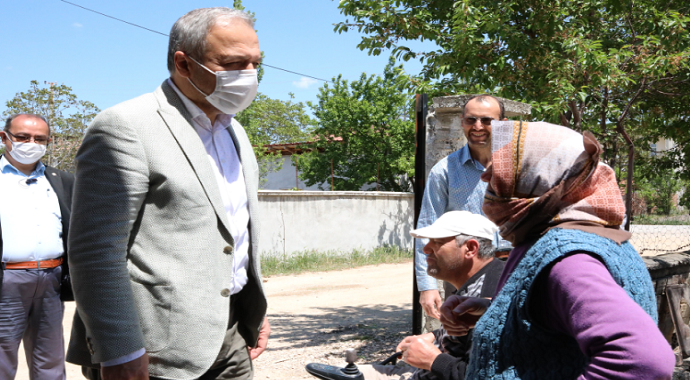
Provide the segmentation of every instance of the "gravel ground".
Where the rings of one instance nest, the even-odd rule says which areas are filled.
[[[272,332],[268,350],[255,361],[256,374],[254,379],[300,379],[313,378],[304,369],[306,364],[314,362],[340,366],[345,365],[344,354],[347,348],[356,348],[359,357],[358,364],[380,362],[393,354],[398,343],[411,332],[411,289],[412,263],[405,263],[364,267],[355,269],[333,272],[303,274],[298,276],[269,278],[264,285],[269,296],[269,318],[271,322]]]
[[[411,331],[412,263],[404,263],[362,267],[343,271],[310,273],[294,276],[279,276],[266,278],[264,284],[269,304],[268,312],[272,330],[268,349],[255,362],[255,379],[316,379],[303,370],[306,364],[314,362],[345,366],[344,353],[347,348],[355,348],[359,355],[358,364],[378,362],[393,354],[396,346]],[[69,339],[74,302],[65,303],[64,335],[66,343]],[[21,348],[16,380],[30,380]],[[67,363],[67,380],[83,380],[79,368]]]
[[[306,364],[315,362],[339,366],[345,366],[344,355],[345,351],[350,348],[356,349],[359,357],[358,364],[379,362],[387,358],[394,353],[395,348],[402,339],[409,334],[409,325],[404,323],[382,324],[369,324],[362,323],[354,325],[345,325],[332,329],[325,329],[314,334],[307,340],[295,341],[284,347],[267,351],[256,363],[257,373],[255,379],[301,379],[314,378],[305,372],[304,368]]]

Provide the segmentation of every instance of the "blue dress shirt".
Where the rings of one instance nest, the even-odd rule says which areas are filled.
[[[38,162],[36,169],[28,176],[13,167],[3,155],[0,159],[0,223],[2,223],[2,235],[3,247],[2,262],[13,262],[36,261],[54,259],[62,256],[64,252],[62,237],[61,213],[57,196],[45,176],[45,167],[42,163]]]
[[[440,216],[449,211],[463,210],[483,215],[482,207],[487,184],[480,179],[481,174],[486,170],[480,163],[471,157],[469,147],[465,146],[444,158],[435,165],[429,174],[425,189],[417,228],[422,228],[433,224]],[[427,267],[426,256],[423,252],[424,246],[428,243],[428,239],[415,239],[415,264],[417,285],[419,291],[432,290],[437,289],[436,279],[427,274]],[[497,243],[498,235],[494,240],[494,245],[500,247],[510,243],[503,241],[499,244]]]

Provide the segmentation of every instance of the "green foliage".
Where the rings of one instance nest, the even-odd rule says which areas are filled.
[[[684,180],[678,175],[677,170],[669,166],[664,153],[655,153],[650,151],[642,153],[635,169],[635,194],[642,199],[647,214],[666,215],[671,215],[679,211],[678,206],[688,208],[690,205],[687,198],[678,198],[681,193],[687,194],[690,189],[690,181]]]
[[[385,69],[383,77],[362,74],[358,80],[349,83],[340,76],[334,79],[332,84],[325,84],[319,91],[317,104],[310,104],[319,122],[315,132],[314,151],[292,157],[300,171],[300,176],[308,186],[325,183],[330,188],[332,167],[333,173],[334,190],[359,190],[365,185],[369,185],[370,189],[375,189],[378,178],[379,189],[385,191],[409,191],[414,173],[414,123],[411,119],[409,105],[413,95],[407,90],[408,80],[400,67],[394,67],[392,59]]]
[[[233,3],[233,9],[243,11],[249,14],[256,23],[256,20],[255,13],[248,10],[242,5],[242,1],[240,0],[234,0]],[[257,70],[257,79],[260,84],[264,74],[264,68],[260,65]],[[264,53],[262,50],[261,55],[262,61],[264,57]]]
[[[360,266],[406,262],[411,261],[413,255],[411,250],[400,248],[396,246],[381,246],[368,251],[356,250],[349,252],[343,252],[331,251],[325,252],[312,250],[295,253],[289,256],[267,255],[261,255],[262,274],[265,276],[295,274],[306,272],[325,271],[348,269]]]
[[[647,208],[647,212],[664,215],[670,215],[675,208],[674,199],[683,187],[683,183],[672,170],[665,170],[667,171],[650,173],[646,176],[638,178],[636,182],[636,193],[646,201]]]
[[[6,102],[6,108],[3,113],[4,118],[19,113],[29,113],[44,116],[50,123],[52,140],[48,147],[46,155],[42,161],[46,164],[62,170],[74,171],[74,157],[83,137],[84,132],[87,126],[100,110],[91,102],[78,99],[71,87],[44,82],[44,86],[40,86],[37,80],[32,80],[28,91],[17,93],[14,98]]]
[[[664,216],[646,214],[635,218],[634,224],[639,225],[666,225],[664,226],[673,225],[690,225],[690,218],[688,218],[688,215]]]
[[[552,1],[520,0],[341,0],[339,7],[342,14],[355,19],[335,25],[335,31],[344,32],[353,29],[365,34],[358,47],[376,56],[386,49],[401,60],[418,59],[424,64],[418,88],[437,94],[464,92],[490,92],[509,99],[524,101],[533,104],[533,118],[557,123],[577,129],[593,131],[605,148],[604,160],[615,166],[621,150],[628,150],[624,142],[628,140],[638,146],[646,146],[650,134],[672,138],[679,144],[676,167],[686,178],[690,177],[689,112],[687,105],[690,100],[690,4],[687,0],[558,0]],[[659,116],[655,125],[639,123],[650,111]],[[430,42],[416,51],[405,45],[411,40]]]
[[[306,112],[303,102],[293,102],[294,97],[293,93],[289,93],[290,100],[286,101],[271,98],[259,93],[249,107],[236,115],[236,119],[243,125],[253,146],[259,166],[260,178],[260,185],[265,184],[268,173],[280,170],[282,166],[282,157],[278,154],[269,154],[265,145],[295,142],[302,142],[310,140],[310,132],[315,123]],[[241,0],[233,0],[233,8],[246,12],[256,21],[255,14],[244,7]],[[257,76],[260,83],[264,73],[263,67],[259,66]],[[264,52],[262,51],[261,56],[264,60]]]
[[[259,93],[249,107],[238,114],[236,118],[244,127],[253,146],[255,154],[259,163],[261,183],[265,183],[267,174],[272,171],[280,170],[282,166],[282,160],[279,154],[268,154],[265,145],[309,141],[315,121],[306,113],[304,104],[300,102],[293,102],[294,94],[289,94],[291,100],[285,101],[270,98]]]

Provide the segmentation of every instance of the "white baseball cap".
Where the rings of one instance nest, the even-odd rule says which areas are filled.
[[[453,237],[461,234],[493,240],[498,227],[484,216],[466,211],[450,211],[445,213],[431,225],[411,231],[410,234],[416,238],[440,238]]]

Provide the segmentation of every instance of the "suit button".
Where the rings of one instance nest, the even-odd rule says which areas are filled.
[[[91,340],[92,339],[88,338],[86,340],[87,346],[89,353],[93,356],[95,353],[92,347]]]
[[[226,246],[223,251],[223,252],[227,254],[231,254],[233,251],[233,247],[231,246]]]
[[[224,288],[226,289],[222,289],[220,293],[221,295],[221,296],[225,297],[229,297],[231,292],[230,293],[230,289]]]

